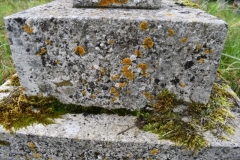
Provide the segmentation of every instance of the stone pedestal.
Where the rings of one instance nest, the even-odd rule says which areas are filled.
[[[227,32],[227,26],[225,22],[208,14],[201,10],[177,5],[170,1],[163,1],[160,9],[128,9],[120,8],[116,9],[106,8],[73,8],[72,0],[58,0],[51,3],[37,7],[6,17],[5,22],[13,58],[21,84],[27,95],[34,95],[55,96],[64,103],[71,103],[86,106],[98,106],[108,108],[126,108],[132,110],[142,108],[148,104],[156,95],[164,89],[174,92],[178,97],[188,102],[192,101],[204,103],[208,102]]]

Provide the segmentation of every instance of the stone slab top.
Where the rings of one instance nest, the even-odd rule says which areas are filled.
[[[73,7],[76,8],[89,8],[87,7],[96,8],[100,7],[109,8],[140,8],[151,9],[155,9],[160,8],[161,2],[161,0],[73,0]]]
[[[113,19],[124,20],[148,21],[150,17],[152,21],[157,20],[173,22],[199,22],[209,24],[209,23],[213,24],[227,24],[223,21],[214,16],[208,14],[202,10],[174,4],[174,1],[169,1],[163,0],[162,5],[160,9],[153,10],[145,9],[126,9],[120,8],[122,9],[106,8],[72,8],[72,0],[58,0],[42,5],[5,17],[5,19],[19,18],[28,19],[39,19],[40,16],[43,19],[59,18],[66,19],[72,18],[81,19],[89,19],[87,18],[96,19],[108,19],[115,20]]]

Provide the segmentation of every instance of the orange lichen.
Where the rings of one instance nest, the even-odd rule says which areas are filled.
[[[204,58],[200,58],[198,61],[199,64],[202,64],[204,62]]]
[[[128,56],[127,58],[125,58],[122,60],[122,64],[126,65],[130,65],[132,62],[130,58]]]
[[[42,48],[41,48],[40,52],[39,52],[35,55],[39,56],[43,55],[48,52],[47,51],[44,47]]]
[[[187,37],[186,39],[185,37],[181,39],[181,43],[186,43],[187,39]]]
[[[148,48],[149,49],[153,47],[154,45],[154,43],[150,37],[146,37],[148,38],[145,38],[143,44],[144,48]]]
[[[112,4],[126,4],[128,0],[102,0],[96,5],[99,6],[106,7]]]
[[[120,88],[124,87],[129,83],[125,82],[121,82],[119,83],[118,84],[118,88]]]
[[[148,69],[148,65],[145,63],[140,63],[140,65],[139,63],[137,67],[141,69],[142,71],[142,75],[145,76],[147,75],[146,70]]]
[[[84,89],[82,92],[83,97],[84,96],[86,95],[86,91]]]
[[[169,29],[168,32],[168,36],[173,37],[175,33],[176,32],[172,29]]]
[[[28,33],[28,34],[32,34],[34,29],[30,27],[26,24],[24,24],[23,27],[24,31]]]
[[[47,45],[51,45],[53,43],[48,39],[47,38],[46,43]]]
[[[114,95],[112,96],[114,96],[111,100],[112,103],[116,101],[117,99],[118,96],[119,98],[119,93],[116,88],[112,87],[111,86],[110,93]]]
[[[122,70],[123,74],[127,79],[132,80],[133,80],[135,76],[133,72],[130,70],[129,69],[129,65],[124,65],[126,66],[123,66]]]
[[[86,84],[86,80],[83,79],[82,82],[82,84]]]
[[[79,55],[84,56],[85,55],[85,51],[83,47],[82,46],[79,46],[75,47],[75,48],[74,52]]]
[[[103,67],[102,67],[100,71],[101,75],[107,75],[108,73],[107,69]]]
[[[55,60],[55,64],[58,65],[60,63],[59,60]]]
[[[140,50],[135,50],[134,54],[139,58],[143,57],[142,56],[142,52],[141,54]]]
[[[153,155],[158,153],[160,151],[158,149],[154,149],[150,151],[151,152],[149,153]]]
[[[109,44],[111,45],[114,44],[114,40],[110,39],[112,40],[109,40]]]
[[[211,49],[206,49],[205,52],[206,54],[213,53],[213,50]]]
[[[113,103],[117,100],[117,97],[113,97],[111,100],[112,104]]]
[[[146,22],[141,22],[140,24],[140,28],[143,32],[144,31],[148,29],[148,23]]]
[[[143,92],[143,96],[144,95],[146,99],[150,100],[154,100],[154,96],[152,95],[148,92]]]
[[[180,86],[183,88],[185,88],[186,85],[184,83],[180,83]]]
[[[114,81],[120,78],[120,76],[121,75],[117,74],[113,76],[111,76],[111,80]]]
[[[93,95],[92,93],[90,96],[91,99],[94,99],[95,97],[94,93]]]

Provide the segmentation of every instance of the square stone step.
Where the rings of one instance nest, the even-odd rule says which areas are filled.
[[[208,101],[218,66],[227,32],[227,24],[223,21],[206,13],[202,10],[179,6],[171,1],[163,1],[160,9],[151,10],[141,9],[116,9],[72,8],[72,0],[58,0],[48,4],[32,8],[16,14],[5,17],[5,22],[13,58],[21,84],[27,95],[42,95],[46,96],[53,95],[64,103],[71,103],[86,106],[99,106],[107,108],[125,108],[133,110],[145,107],[160,92],[164,89],[174,92],[178,97],[188,102],[194,101],[204,103]]]
[[[76,8],[89,8],[87,7],[95,8],[99,7],[112,8],[136,8],[151,9],[155,9],[160,8],[161,4],[161,0],[73,0],[73,7]]]
[[[21,129],[12,135],[0,126],[0,151],[0,159],[23,160],[29,159],[34,160],[84,160],[88,159],[93,160],[135,159],[174,160],[207,160],[214,159],[223,160],[227,159],[234,160],[240,159],[240,141],[239,137],[240,133],[240,122],[238,117],[236,123],[237,128],[236,133],[229,141],[223,141],[217,140],[211,136],[207,135],[208,139],[210,143],[210,147],[202,150],[195,156],[193,152],[184,150],[183,148],[177,147],[171,142],[163,140],[159,140],[157,135],[147,132],[141,131],[136,127],[118,135],[118,133],[133,125],[136,117],[127,116],[121,117],[114,115],[86,115],[80,114],[76,115],[68,114],[61,119],[57,119],[55,124],[44,126],[40,124],[35,124],[24,129]]]

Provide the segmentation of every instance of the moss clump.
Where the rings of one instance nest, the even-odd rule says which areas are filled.
[[[0,145],[5,146],[9,146],[10,144],[10,143],[6,141],[0,140]]]
[[[18,77],[17,74],[12,75],[9,79],[10,81],[10,83],[6,85],[8,86],[20,86],[20,82]]]
[[[226,139],[226,136],[234,134],[235,128],[234,130],[233,123],[234,116],[231,112],[232,102],[229,102],[229,98],[233,98],[233,96],[223,87],[225,86],[214,83],[213,90],[209,101],[207,104],[195,103],[193,102],[187,105],[185,104],[188,107],[183,110],[185,111],[178,112],[175,110],[180,104],[184,104],[182,100],[177,99],[176,95],[164,89],[159,95],[155,97],[151,104],[153,111],[151,114],[146,112],[142,113],[147,123],[144,127],[144,131],[150,131],[159,135],[159,139],[167,139],[175,143],[176,145],[185,147],[187,149],[192,150],[196,153],[202,148],[209,146],[208,141],[205,139],[204,134],[205,132],[209,131],[218,138],[222,139]]]
[[[20,86],[19,88],[10,93],[8,97],[3,99],[0,103],[0,124],[6,129],[11,131],[26,127],[33,124],[34,123],[39,123],[48,124],[53,123],[53,118],[56,118],[61,116],[57,113],[53,112],[51,108],[47,108],[45,107],[52,103],[57,100],[56,99],[52,97],[28,97],[23,94],[23,90]],[[40,108],[36,111],[33,110],[34,106]]]

